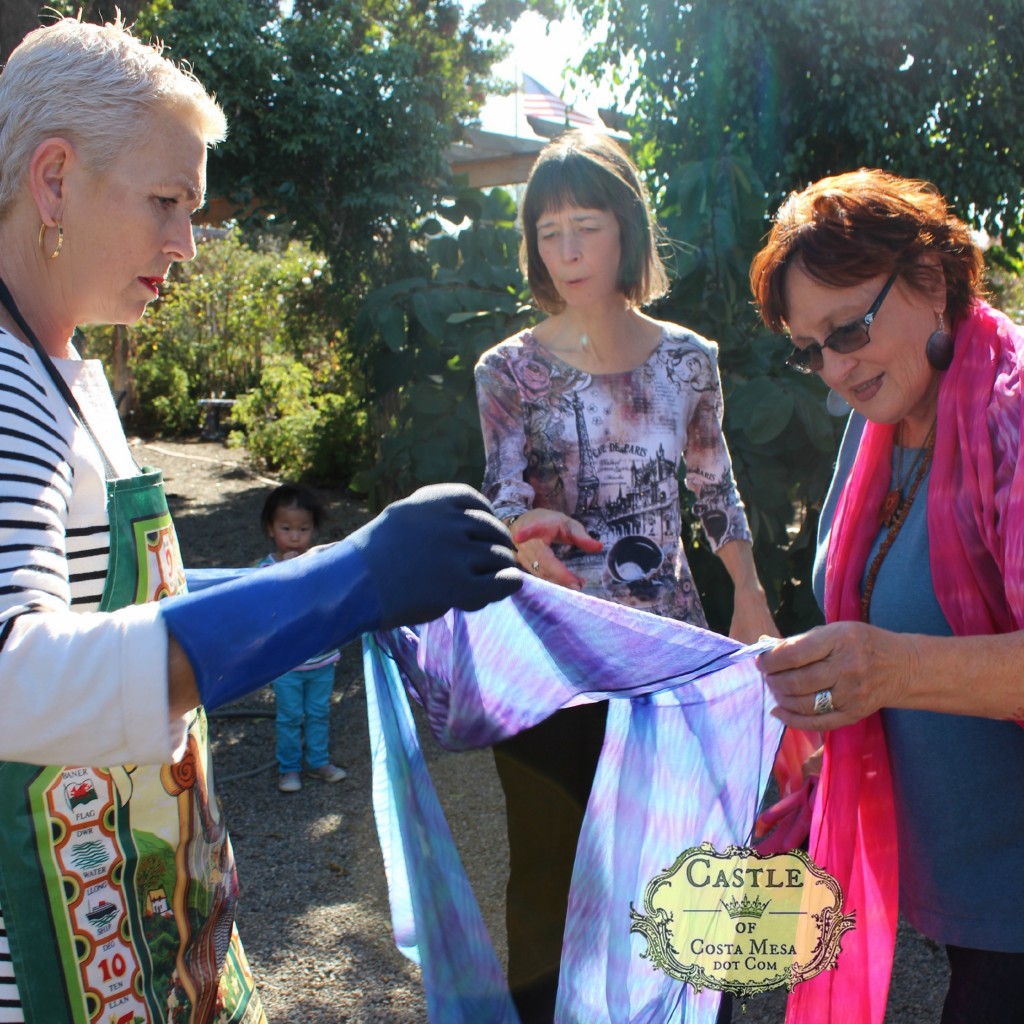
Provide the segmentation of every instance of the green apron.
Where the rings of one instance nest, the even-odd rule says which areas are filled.
[[[190,724],[186,755],[175,765],[114,767],[36,766],[0,761],[0,899],[25,1019],[30,1024],[265,1024],[265,1017],[233,922],[238,890],[232,849],[215,792],[204,711],[197,709]],[[145,469],[140,476],[107,481],[110,540],[109,570],[100,609],[106,612],[184,592],[184,571],[159,472]]]

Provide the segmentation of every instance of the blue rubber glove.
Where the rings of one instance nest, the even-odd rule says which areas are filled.
[[[475,610],[517,591],[522,583],[509,534],[481,495],[465,485],[433,485],[387,507],[378,517],[342,541],[208,589],[161,602],[160,610],[168,629],[190,659],[203,705],[210,709],[226,704],[274,679],[321,651],[339,647],[363,632],[430,621],[450,609]]]
[[[377,518],[348,538],[365,559],[380,610],[379,629],[427,622],[439,617],[452,607],[471,612],[520,589],[523,577],[516,565],[514,547],[507,529],[495,518],[488,502],[472,488],[457,483],[428,486],[387,507]]]
[[[210,568],[196,569],[186,568],[185,573],[188,593],[195,593],[213,586],[218,586],[235,579],[247,576],[259,570],[253,566],[245,568]]]

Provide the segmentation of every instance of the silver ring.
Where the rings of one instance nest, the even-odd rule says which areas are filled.
[[[540,565],[539,561],[535,560],[531,562],[531,569],[535,574],[539,569]]]
[[[813,708],[814,713],[818,715],[829,714],[835,710],[833,703],[831,689],[824,689],[819,691],[815,694]]]

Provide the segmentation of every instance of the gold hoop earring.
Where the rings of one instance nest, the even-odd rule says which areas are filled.
[[[59,222],[55,224],[58,234],[56,246],[51,252],[47,252],[45,240],[45,234],[48,226],[44,222],[40,228],[38,239],[38,244],[41,252],[45,259],[52,261],[57,259],[61,251],[64,236],[62,227]]]

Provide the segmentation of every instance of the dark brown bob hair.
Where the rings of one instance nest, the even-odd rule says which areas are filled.
[[[613,212],[619,224],[621,254],[617,285],[631,306],[643,306],[668,291],[668,277],[658,251],[656,230],[649,208],[647,193],[635,166],[621,146],[608,136],[596,132],[573,130],[561,135],[543,148],[530,174],[522,206],[523,238],[520,249],[520,263],[537,305],[550,314],[561,312],[565,305],[540,257],[538,246],[537,222],[545,213],[570,206]]]
[[[930,182],[901,177],[876,169],[862,169],[819,180],[798,193],[792,193],[779,209],[765,245],[755,257],[750,270],[750,285],[763,322],[774,332],[783,333],[787,315],[784,296],[786,270],[796,263],[814,279],[828,286],[847,287],[880,275],[898,274],[912,288],[921,293],[933,293],[941,267],[947,298],[946,310],[954,324],[966,315],[972,303],[982,296],[983,257],[966,224],[950,213],[945,199]]]

